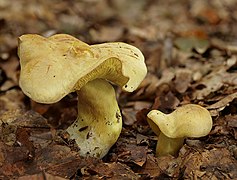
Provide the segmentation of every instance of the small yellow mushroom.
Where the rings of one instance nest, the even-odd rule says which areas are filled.
[[[198,105],[192,104],[188,104],[181,107],[179,107],[173,112],[169,114],[165,114],[157,110],[153,110],[149,112],[147,116],[147,120],[151,128],[158,136],[158,140],[156,150],[156,155],[159,156],[168,155],[166,154],[176,155],[179,150],[183,145],[185,137],[196,137],[194,138],[206,136],[211,131],[212,125],[212,119],[209,111],[202,107]]]
[[[78,118],[66,131],[70,134],[70,139],[74,139],[79,147],[79,151],[82,156],[91,156],[101,158],[106,155],[110,148],[117,140],[120,134],[122,127],[122,123],[121,114],[117,103],[114,89],[110,82],[116,84],[126,91],[131,92],[137,88],[146,75],[147,70],[144,61],[144,57],[140,50],[133,46],[125,43],[117,42],[93,45],[89,45],[69,35],[63,34],[58,34],[47,38],[34,34],[29,34],[19,37],[19,42],[18,53],[20,60],[21,70],[19,84],[23,92],[32,99],[37,102],[48,104],[58,102],[65,96],[71,92],[76,91],[78,95]]]

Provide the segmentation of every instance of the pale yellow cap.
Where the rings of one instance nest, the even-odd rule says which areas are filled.
[[[58,34],[47,38],[34,34],[28,34],[19,37],[19,44],[18,53],[20,60],[21,70],[19,83],[24,93],[36,102],[45,103],[53,103],[58,101],[71,92],[79,89],[89,81],[99,78],[106,79],[122,87],[123,90],[130,92],[134,91],[139,85],[146,75],[147,71],[143,55],[139,49],[131,45],[125,43],[117,42],[92,45],[91,46],[69,35],[63,34]]]
[[[148,122],[150,121],[153,123],[149,123],[152,129],[156,131],[155,133],[157,134],[161,132],[165,135],[170,138],[174,138],[195,137],[201,137],[205,136],[211,131],[212,125],[212,119],[210,114],[208,110],[198,105],[192,104],[188,104],[181,107],[178,107],[175,111],[170,114],[165,114],[157,110],[153,110],[149,112],[147,116],[148,118]]]

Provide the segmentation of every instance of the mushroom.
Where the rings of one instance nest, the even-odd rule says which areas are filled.
[[[160,111],[156,110],[150,111],[147,115],[147,120],[151,128],[158,137],[158,140],[156,148],[156,155],[159,156],[168,155],[166,154],[176,155],[179,150],[183,145],[185,137],[192,137],[194,138],[206,136],[211,131],[212,125],[212,119],[209,111],[199,105],[192,104],[188,104],[183,106],[179,107],[173,112],[169,114],[165,114]]]
[[[20,59],[21,70],[19,84],[23,92],[29,97],[36,102],[50,104],[60,101],[63,97],[76,90],[78,97],[78,116],[74,123],[67,128],[66,132],[70,135],[70,139],[74,140],[80,149],[79,152],[82,156],[91,156],[101,158],[105,156],[111,147],[117,140],[120,134],[122,127],[122,120],[120,111],[116,99],[115,91],[111,83],[118,85],[125,91],[130,92],[134,91],[145,77],[147,70],[144,61],[144,57],[140,50],[133,46],[120,42],[106,43],[93,45],[89,45],[69,35],[63,34],[58,34],[47,38],[34,34],[29,34],[19,37],[19,42],[18,55]]]

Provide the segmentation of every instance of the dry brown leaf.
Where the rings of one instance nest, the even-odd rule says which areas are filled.
[[[17,179],[20,180],[30,180],[28,179],[33,180],[45,180],[43,179],[50,180],[66,180],[66,178],[63,178],[58,176],[50,175],[52,174],[42,172],[42,173],[31,175],[22,176]]]
[[[228,115],[227,117],[226,115],[226,120],[228,124],[228,127],[235,128],[237,128],[237,115]]]
[[[135,101],[134,103],[134,107],[133,105],[134,109],[135,113],[136,112],[142,109],[147,109],[151,107],[152,103],[147,101]]]
[[[198,178],[205,179],[211,179],[215,178],[220,179],[228,179],[237,178],[237,174],[235,169],[237,168],[237,164],[235,159],[232,158],[230,152],[225,148],[221,148],[217,149],[215,148],[208,151],[207,150],[200,152],[194,152],[187,155],[183,156],[182,167],[184,167],[184,174],[187,178],[192,179]],[[212,168],[215,167],[217,168]]]
[[[25,96],[22,91],[15,89],[11,89],[13,90],[9,90],[2,94],[0,94],[0,112],[6,111],[6,110],[23,109],[25,108],[24,101]]]
[[[157,32],[154,26],[145,26],[147,27],[139,28],[135,27],[131,27],[129,33],[130,31],[131,35],[134,35],[141,38],[152,41],[152,40],[156,40],[157,38]]]
[[[179,104],[180,102],[178,98],[170,91],[166,94],[164,94],[158,95],[155,99],[155,101],[152,107],[152,109],[159,109],[159,110],[167,112],[167,110],[172,110],[176,108]]]
[[[147,155],[147,160],[140,172],[140,173],[144,174],[148,174],[150,178],[160,177],[158,176],[161,175],[163,173],[160,167],[159,167],[157,158],[151,155]]]
[[[118,41],[120,39],[123,34],[124,30],[123,27],[109,27],[111,26],[106,27],[102,26],[102,27],[98,29],[100,30],[91,29],[89,33],[90,33],[91,37],[94,42],[101,42]]]
[[[126,125],[133,125],[134,123],[135,121],[136,123],[136,113],[133,108],[123,108],[122,112],[123,118],[123,123]]]
[[[17,85],[18,85],[18,79],[19,73],[18,75],[19,60],[15,57],[13,57],[11,58],[6,61],[0,63],[1,68],[5,71],[9,81],[12,83],[12,86],[9,87],[9,84],[7,85],[2,84],[4,85],[1,87],[1,90],[8,90],[6,89]],[[3,87],[6,86],[8,87]]]
[[[223,85],[223,74],[225,74],[225,68],[221,68],[221,69],[214,71],[203,78],[198,84],[199,86],[202,85],[205,87],[199,90],[200,89],[198,89],[193,92],[193,98],[196,99],[201,100],[208,96],[210,93],[218,91]],[[197,87],[197,84],[196,85]]]
[[[192,77],[192,72],[190,70],[186,69],[178,69],[177,71],[176,69],[176,74],[174,82],[175,88],[179,93],[183,93],[187,90],[191,83]]]
[[[145,146],[138,146],[135,144],[123,144],[126,146],[122,148],[118,154],[118,159],[120,162],[133,163],[141,167],[143,166],[146,161],[147,147]]]
[[[203,21],[205,21],[211,24],[216,24],[220,21],[219,12],[218,10],[213,7],[206,1],[201,0],[193,3],[191,9],[191,14],[195,17]]]
[[[172,156],[170,155],[166,155],[168,156],[162,156],[158,158],[158,165],[162,172],[168,176],[169,177],[177,178],[179,175],[179,171],[178,166],[179,168],[179,163],[180,163],[178,159],[176,159]]]
[[[156,88],[159,88],[161,85],[166,84],[170,84],[173,78],[174,80],[175,76],[175,72],[173,68],[171,68],[163,70],[162,74],[161,79],[159,79],[155,85],[156,85]]]
[[[237,86],[237,73],[226,73],[224,74],[223,75],[223,83],[227,84],[225,85],[233,86],[233,87]]]
[[[137,91],[134,98],[138,97],[142,98],[140,97],[144,98],[152,96],[155,92],[157,87],[157,85],[156,85],[159,81],[158,77],[154,75],[149,73],[142,82],[139,87],[140,87]]]
[[[222,99],[215,103],[207,107],[207,109],[214,110],[212,109],[217,109],[215,110],[219,111],[223,110],[224,107],[228,106],[230,102],[231,102],[235,99],[237,98],[237,92],[230,94],[226,96]]]

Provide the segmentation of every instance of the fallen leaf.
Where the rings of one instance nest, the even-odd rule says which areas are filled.
[[[217,24],[220,20],[219,11],[214,7],[212,5],[205,1],[200,1],[192,4],[191,9],[191,14],[196,18],[202,21],[212,24]]]
[[[217,102],[207,107],[207,109],[214,110],[212,109],[216,109],[218,111],[224,110],[222,109],[227,106],[228,106],[230,102],[231,102],[235,99],[237,98],[237,92],[230,94],[225,97]]]
[[[22,91],[21,91],[18,89],[12,89],[0,94],[0,112],[9,111],[7,110],[21,109],[25,108],[24,100],[25,96]]]
[[[91,36],[93,41],[98,42],[105,42],[118,41],[121,37],[123,35],[124,29],[123,27],[115,27],[109,26],[107,27],[103,26],[98,29],[96,31],[95,29],[91,29],[89,33],[90,33]],[[113,36],[110,35],[112,34]]]
[[[187,90],[191,83],[192,77],[192,72],[190,70],[186,69],[178,69],[177,71],[176,69],[176,74],[174,82],[175,88],[179,93],[183,93]]]
[[[160,167],[159,167],[157,158],[149,154],[148,156],[147,154],[147,158],[146,162],[143,167],[139,173],[146,174],[148,174],[150,178],[153,178],[158,177],[163,173]]]
[[[168,156],[163,156],[159,157],[157,161],[158,161],[158,165],[161,170],[162,173],[169,177],[177,178],[179,175],[179,169],[178,171],[179,163],[180,163],[178,159],[176,159],[172,156],[170,155],[166,155]]]
[[[228,115],[225,117],[229,127],[233,128],[237,128],[237,115]]]
[[[209,151],[195,152],[189,154],[184,157],[183,158],[182,165],[185,169],[184,170],[184,174],[185,176],[190,178],[190,179],[194,178],[209,179],[215,178],[217,179],[236,178],[237,174],[235,170],[237,167],[236,159],[235,161],[231,156],[230,152],[225,148],[220,148],[218,149],[214,148]],[[196,177],[198,176],[196,175],[201,175],[200,177]],[[197,170],[199,173],[197,174]]]
[[[174,43],[177,47],[183,51],[188,52],[192,51],[194,48],[198,53],[203,54],[210,46],[210,44],[208,40],[204,39],[200,39],[193,37],[180,37],[176,39]]]
[[[122,114],[124,118],[123,119],[124,124],[127,125],[133,125],[134,123],[135,121],[136,123],[136,113],[133,108],[125,108],[122,110]]]
[[[152,107],[152,109],[158,109],[162,111],[167,112],[174,109],[178,106],[180,102],[178,98],[170,91],[169,90],[167,94],[165,93],[161,95],[158,95],[155,99],[155,101]]]
[[[139,146],[131,144],[127,144],[126,146],[122,148],[118,154],[118,159],[120,162],[133,163],[141,167],[143,166],[143,165],[146,161],[147,147],[145,146]]]
[[[66,180],[66,178],[62,178],[62,177],[52,175],[48,173],[42,172],[41,173],[32,175],[28,175],[19,177],[18,180],[30,180],[28,179],[35,180],[45,180],[43,179],[52,180]]]
[[[223,74],[225,73],[225,69],[223,68],[220,69],[216,71],[213,71],[202,79],[198,84],[199,86],[202,85],[203,85],[203,88],[199,89],[196,89],[193,93],[193,98],[196,99],[200,100],[203,99],[209,95],[210,93],[218,91],[223,85]],[[197,84],[196,85],[197,87]]]

